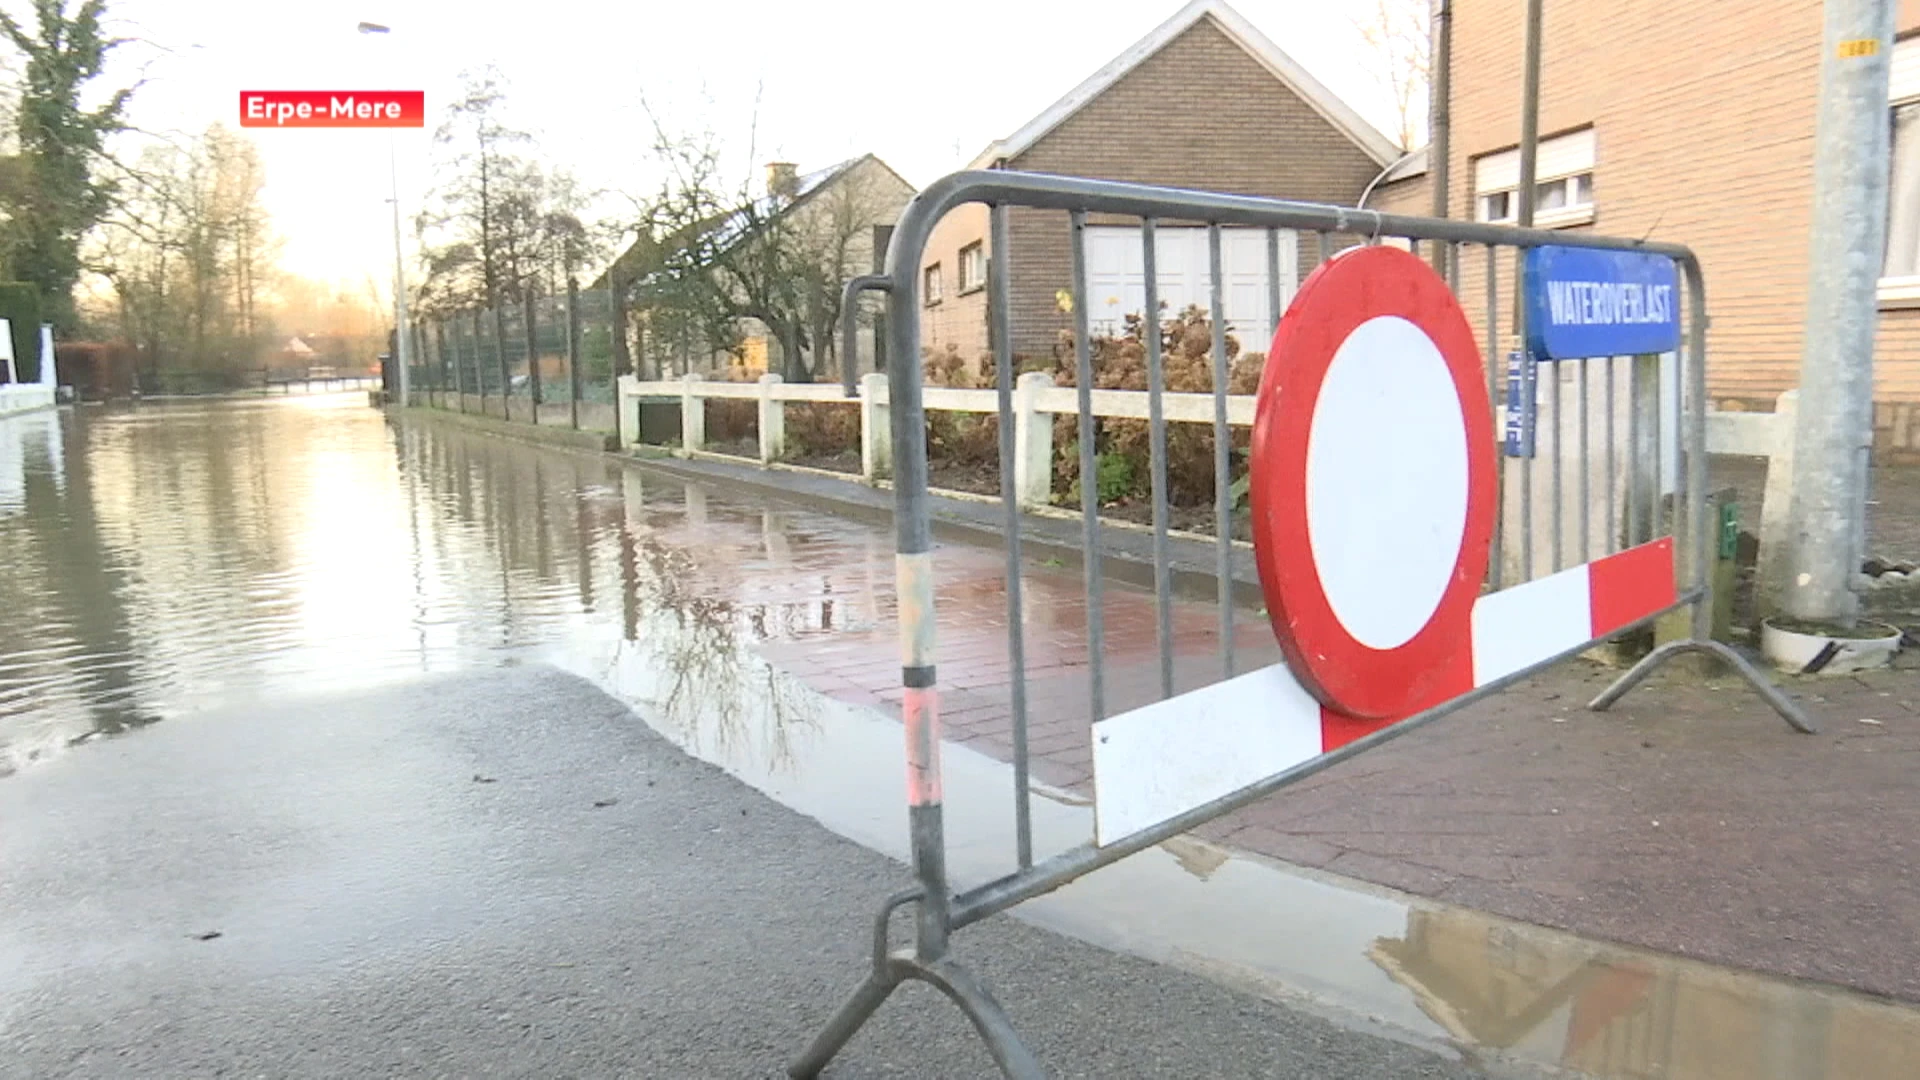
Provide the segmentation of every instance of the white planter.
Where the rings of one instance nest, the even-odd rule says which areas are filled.
[[[1831,645],[1833,652],[1818,669],[1818,674],[1843,674],[1887,666],[1899,649],[1902,635],[1898,627],[1864,620],[1858,626],[1862,632],[1879,631],[1876,636],[1865,638],[1835,637],[1814,633],[1804,633],[1782,628],[1767,620],[1762,623],[1761,639],[1762,651],[1769,661],[1782,671],[1800,673],[1819,660],[1822,653]]]

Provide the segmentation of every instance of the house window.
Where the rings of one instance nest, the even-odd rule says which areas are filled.
[[[1895,46],[1890,83],[1891,111],[1891,163],[1886,245],[1879,295],[1883,307],[1920,307],[1920,39],[1910,39]]]
[[[930,306],[940,303],[943,298],[943,286],[942,269],[939,262],[927,267],[924,272],[923,301],[925,305]]]
[[[1534,225],[1545,228],[1562,227],[1590,223],[1594,218],[1593,179],[1595,164],[1595,140],[1592,128],[1542,141],[1536,153],[1536,181],[1534,189]],[[1517,192],[1519,177],[1519,155],[1516,149],[1482,156],[1474,161],[1477,218],[1486,223],[1511,223],[1517,219]]]
[[[963,294],[983,288],[986,283],[986,260],[982,243],[977,241],[962,248],[959,253],[959,292]]]

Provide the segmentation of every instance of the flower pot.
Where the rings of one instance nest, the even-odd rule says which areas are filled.
[[[1769,661],[1782,671],[1809,674],[1842,674],[1886,666],[1900,647],[1902,630],[1887,624],[1862,620],[1853,629],[1825,628],[1770,617],[1763,621],[1761,631],[1762,651]]]

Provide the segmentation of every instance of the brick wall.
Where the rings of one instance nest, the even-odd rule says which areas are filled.
[[[1644,236],[1691,245],[1702,259],[1713,321],[1709,339],[1709,378],[1713,396],[1765,402],[1797,382],[1804,323],[1816,103],[1822,28],[1820,0],[1693,0],[1681,18],[1673,5],[1652,0],[1618,0],[1610,4],[1548,4],[1545,11],[1540,130],[1543,138],[1591,124],[1597,133],[1593,229],[1615,236]],[[1454,0],[1451,214],[1466,217],[1473,206],[1472,161],[1517,143],[1523,0]],[[1877,396],[1885,402],[1920,401],[1920,311],[1884,313],[1877,359]],[[1482,296],[1474,271],[1484,260],[1470,257],[1463,264],[1462,296]],[[1920,27],[1920,0],[1901,0],[1901,26]]]
[[[971,364],[989,349],[985,288],[961,294],[959,279],[959,252],[964,247],[979,241],[992,258],[989,241],[989,210],[984,204],[970,203],[951,210],[934,227],[922,259],[923,267],[940,264],[945,285],[945,297],[938,305],[923,306],[921,314],[923,347],[942,348],[953,344]]]
[[[1008,164],[1013,169],[1347,204],[1351,205],[1381,167],[1237,45],[1208,18],[1198,22]],[[1064,213],[1014,210],[1009,221],[1013,337],[1016,352],[1045,356],[1070,318],[1056,308],[1055,293],[1071,285],[1069,234]],[[1315,265],[1314,240],[1303,237],[1302,269]]]

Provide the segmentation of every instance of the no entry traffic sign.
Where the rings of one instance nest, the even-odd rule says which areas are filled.
[[[1495,436],[1474,334],[1446,283],[1417,257],[1391,247],[1363,247],[1324,263],[1302,286],[1275,337],[1259,394],[1252,444],[1250,493],[1257,563],[1274,631],[1295,677],[1320,702],[1348,716],[1371,719],[1399,718],[1469,690],[1473,685],[1470,637],[1473,607],[1486,571],[1496,503]]]

